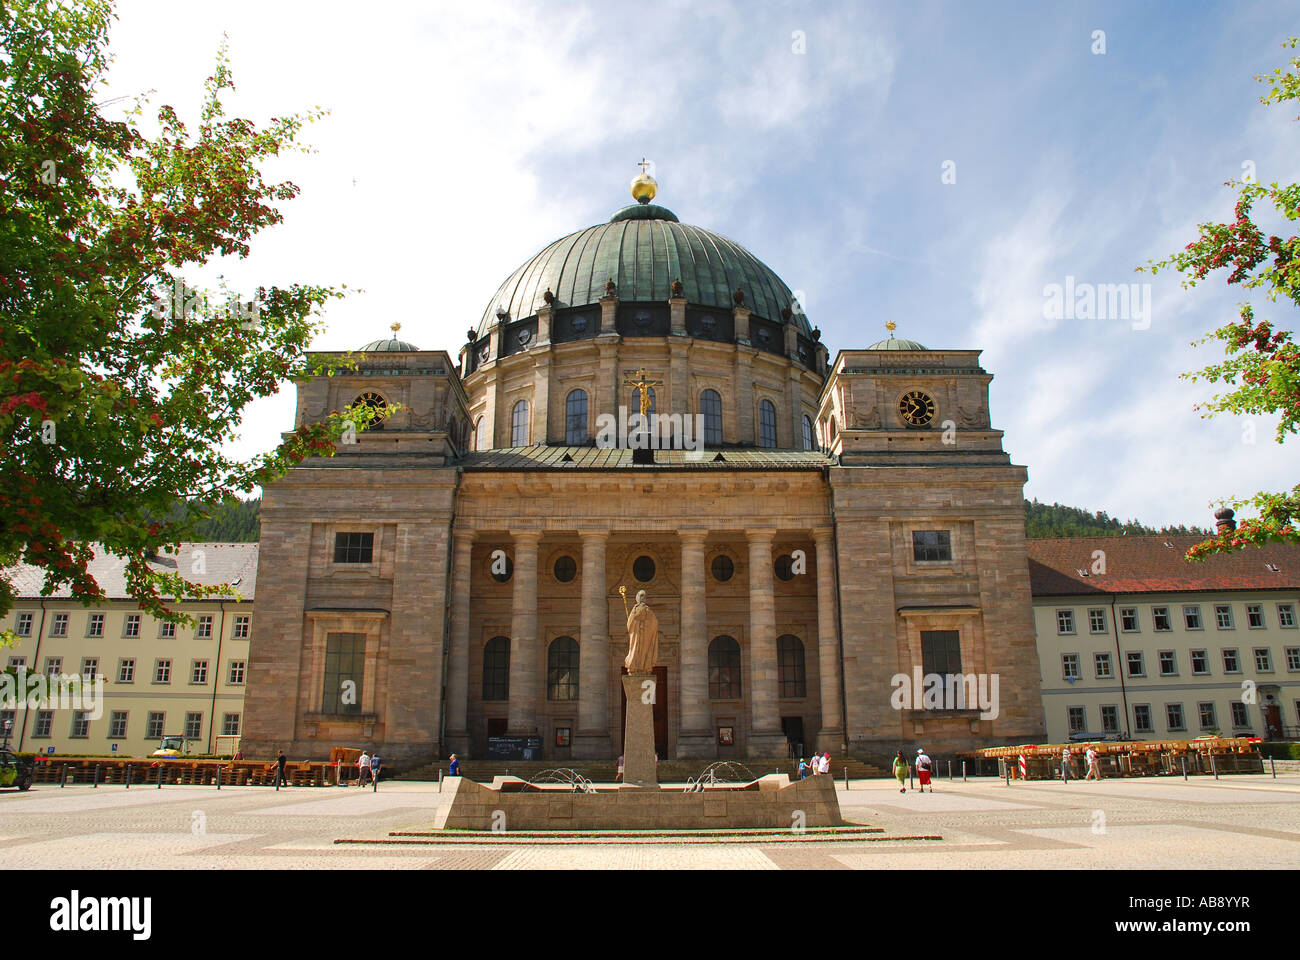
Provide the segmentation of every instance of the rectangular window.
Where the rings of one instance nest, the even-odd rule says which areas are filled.
[[[1063,679],[1069,680],[1074,679],[1078,679],[1080,674],[1078,654],[1071,653],[1062,655],[1063,675]]]
[[[146,735],[146,739],[161,739],[163,736],[165,716],[165,712],[159,712],[151,711],[147,714]]]
[[[14,729],[14,723],[16,714],[15,710],[9,709],[0,709],[0,735],[2,735],[7,739],[8,735],[12,733]]]
[[[1253,653],[1256,672],[1272,673],[1271,648],[1254,648]]]
[[[169,659],[157,659],[155,662],[155,669],[154,682],[162,684],[170,683],[171,669],[172,661]]]
[[[113,711],[110,716],[109,739],[120,739],[126,737],[127,731],[127,723],[128,715],[127,711]]]
[[[233,634],[233,639],[248,639],[250,636],[250,627],[251,617],[247,615],[240,615],[235,617],[234,621]]]
[[[140,636],[141,615],[137,614],[127,614],[124,619],[124,623],[123,636],[127,638],[135,638]]]
[[[1106,612],[1104,608],[1090,608],[1088,612],[1090,632],[1094,634],[1102,634],[1107,632],[1106,617]]]
[[[68,613],[54,613],[50,636],[55,637],[63,637],[67,636],[69,617]]]
[[[351,563],[368,564],[373,562],[373,545],[374,533],[348,532],[335,534],[334,563]]]
[[[133,683],[135,670],[135,658],[126,658],[119,660],[118,683]]]
[[[1145,676],[1144,654],[1140,651],[1129,651],[1126,655],[1127,668],[1129,677],[1141,677]]]
[[[1121,630],[1127,633],[1138,632],[1139,628],[1138,613],[1137,608],[1120,608]]]
[[[1248,729],[1250,725],[1247,708],[1245,704],[1238,700],[1234,700],[1230,702],[1230,706],[1232,717],[1232,722],[1234,729]]]
[[[1159,671],[1161,676],[1177,676],[1176,652],[1172,651],[1160,651],[1158,655],[1159,657]]]
[[[1296,628],[1296,623],[1294,609],[1292,604],[1277,604],[1277,610],[1280,628]]]
[[[1133,706],[1134,714],[1134,729],[1136,733],[1150,733],[1153,731],[1150,705],[1138,704]]]
[[[1216,710],[1214,702],[1202,702],[1198,704],[1199,722],[1201,730],[1206,730],[1217,729]]]
[[[187,712],[185,720],[185,729],[184,736],[189,739],[196,740],[201,738],[202,722],[203,713],[199,712]]]
[[[914,531],[912,535],[914,555],[914,562],[944,562],[952,560],[951,544],[949,531]]]
[[[26,668],[26,656],[12,656],[8,658],[8,667],[16,672]]]
[[[212,637],[213,616],[209,615],[199,616],[196,633],[196,638],[204,639]]]
[[[104,632],[104,627],[105,615],[101,613],[93,613],[89,615],[87,625],[87,637],[102,637]]]
[[[1287,647],[1285,650],[1285,655],[1288,672],[1295,672],[1300,671],[1300,647]]]
[[[1252,629],[1258,629],[1265,627],[1262,604],[1257,603],[1247,604],[1248,627]]]
[[[1083,733],[1086,729],[1086,709],[1082,706],[1073,706],[1067,708],[1067,712],[1069,728],[1070,733]]]
[[[1186,729],[1185,724],[1183,706],[1182,704],[1167,704],[1166,709],[1168,730],[1173,731],[1182,731]]]
[[[47,657],[45,662],[46,666],[45,673],[48,676],[57,676],[62,674],[62,657]]]
[[[240,714],[236,713],[226,713],[223,717],[222,736],[238,736],[240,732]]]
[[[1102,724],[1102,729],[1104,733],[1119,733],[1118,714],[1118,705],[1103,705],[1100,707]]]
[[[1185,605],[1183,609],[1186,630],[1199,630],[1203,629],[1200,608],[1198,605]]]
[[[1215,605],[1215,611],[1216,627],[1221,630],[1225,630],[1234,629],[1234,623],[1231,605]]]
[[[88,737],[89,725],[89,713],[86,711],[73,711],[73,715],[70,733],[70,738],[77,739],[83,739]]]
[[[1209,673],[1209,668],[1208,651],[1202,649],[1190,651],[1191,670],[1194,675],[1204,675]]]
[[[964,690],[958,689],[950,691],[948,675],[960,676],[962,672],[960,644],[960,635],[958,631],[921,631],[922,668],[925,674],[936,674],[941,678],[943,703],[959,703],[964,696]],[[952,681],[960,686],[961,680]]]
[[[29,612],[21,612],[16,615],[14,634],[25,637],[32,635],[33,613]]]
[[[206,684],[208,668],[208,660],[192,660],[191,677],[191,684]]]
[[[1112,665],[1110,653],[1098,653],[1094,655],[1094,667],[1095,677],[1099,679],[1111,678],[1112,674]]]
[[[322,714],[352,714],[361,712],[360,695],[363,688],[364,670],[365,636],[357,633],[332,633],[327,635],[324,686],[322,693]]]
[[[37,738],[47,738],[51,735],[53,712],[46,710],[37,712],[35,724],[34,725],[33,736]]]
[[[1073,610],[1058,610],[1056,613],[1057,620],[1058,634],[1075,634],[1074,618],[1074,614]]]
[[[93,682],[98,673],[99,658],[83,658],[81,662],[81,674],[84,681]]]
[[[168,639],[175,638],[176,634],[176,624],[171,622],[163,621],[159,621],[159,637],[163,639]]]
[[[1241,672],[1238,650],[1234,648],[1230,649],[1224,649],[1222,653],[1225,673],[1237,673]]]
[[[232,660],[229,664],[229,673],[228,684],[237,685],[245,683],[246,661],[242,660]]]
[[[1168,632],[1172,630],[1170,616],[1168,607],[1152,607],[1154,630],[1158,632]]]

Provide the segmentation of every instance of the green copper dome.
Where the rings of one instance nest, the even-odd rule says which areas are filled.
[[[419,348],[409,342],[400,340],[393,338],[373,341],[360,348],[357,352],[369,353],[378,352],[419,352]]]
[[[923,351],[929,349],[914,340],[906,339],[899,339],[892,336],[885,340],[879,341],[864,349],[871,350]]]
[[[668,301],[674,279],[681,279],[683,297],[692,304],[730,308],[738,287],[744,294],[744,305],[756,316],[779,323],[795,301],[790,289],[772,270],[737,243],[699,227],[680,223],[671,210],[646,202],[631,205],[616,212],[609,222],[586,228],[555,241],[511,274],[488,304],[476,332],[481,339],[498,320],[519,321],[536,315],[548,290],[553,293],[555,309],[597,304],[605,294],[606,281],[613,278],[620,302]],[[797,309],[790,319],[806,337],[812,335],[807,317]]]

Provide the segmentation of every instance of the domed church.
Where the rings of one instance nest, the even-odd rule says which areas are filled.
[[[391,763],[518,756],[555,762],[611,759],[621,754],[627,609],[641,590],[660,623],[654,713],[657,751],[663,759],[779,759],[814,751],[876,760],[917,744],[934,753],[1042,738],[1043,729],[1023,522],[1024,467],[1012,465],[989,421],[987,374],[976,350],[931,349],[894,335],[866,347],[829,352],[788,285],[750,251],[655,204],[657,185],[644,171],[632,181],[633,202],[602,222],[556,240],[508,275],[454,356],[392,336],[360,347],[357,368],[298,384],[296,428],[358,401],[396,413],[266,487],[243,749],[324,758],[333,746],[374,747]]]

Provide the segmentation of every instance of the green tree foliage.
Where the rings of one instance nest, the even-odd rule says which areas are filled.
[[[1032,539],[1066,537],[1178,535],[1205,536],[1209,532],[1198,527],[1171,526],[1156,528],[1145,526],[1133,520],[1123,522],[1100,511],[1094,513],[1078,508],[1055,503],[1043,504],[1036,500],[1025,502],[1026,537]]]
[[[1168,267],[1184,274],[1183,286],[1192,287],[1212,272],[1227,271],[1226,283],[1260,291],[1268,301],[1300,305],[1300,235],[1266,237],[1252,219],[1253,205],[1264,200],[1288,222],[1300,219],[1300,184],[1264,186],[1250,178],[1226,183],[1237,192],[1234,222],[1200,224],[1198,237],[1183,250],[1149,267],[1151,274]],[[1198,406],[1207,417],[1222,413],[1242,415],[1279,415],[1276,440],[1281,443],[1300,426],[1300,348],[1287,330],[1275,330],[1270,320],[1257,320],[1250,302],[1239,304],[1239,318],[1206,335],[1199,343],[1223,342],[1227,358],[1182,376],[1193,381],[1203,380],[1233,388]],[[1271,542],[1300,542],[1296,522],[1300,515],[1300,487],[1279,493],[1262,492],[1244,499],[1230,498],[1223,501],[1236,508],[1252,508],[1256,516],[1189,549],[1187,559],[1198,562],[1211,554]],[[1271,75],[1255,77],[1270,88],[1260,100],[1263,105],[1300,100],[1300,57],[1292,57],[1287,69],[1276,68]],[[1283,47],[1295,50],[1300,38],[1290,38]]]
[[[265,126],[225,115],[221,96],[234,88],[224,48],[219,51],[194,131],[167,105],[156,110],[158,132],[149,137],[135,127],[146,106],[141,100],[122,122],[105,118],[96,99],[111,61],[106,45],[114,9],[102,0],[67,3],[9,0],[0,5],[0,569],[22,561],[45,569],[47,593],[65,584],[86,604],[103,596],[87,567],[92,541],[125,558],[128,587],[142,609],[165,619],[186,620],[166,607],[166,597],[225,595],[229,588],[203,587],[149,568],[148,556],[195,535],[195,524],[218,504],[275,478],[309,455],[331,455],[349,420],[362,429],[374,414],[350,408],[299,431],[272,451],[241,462],[223,453],[250,401],[276,393],[284,383],[351,363],[317,361],[305,355],[325,302],[344,295],[341,287],[268,285],[237,301],[189,289],[182,274],[221,256],[245,257],[254,234],[283,220],[276,204],[299,193],[291,182],[266,183],[259,169],[268,159],[295,148],[300,129],[322,111],[271,119]],[[0,616],[12,606],[13,586],[0,576]]]

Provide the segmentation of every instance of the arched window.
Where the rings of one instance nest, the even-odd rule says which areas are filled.
[[[509,699],[509,676],[510,638],[499,636],[489,641],[484,647],[483,662],[482,697],[483,701],[504,701]]]
[[[779,694],[780,698],[803,698],[807,696],[806,683],[806,669],[804,645],[800,639],[792,635],[783,635],[778,640],[778,674]]]
[[[481,416],[477,421],[474,428],[473,445],[473,450],[483,450],[487,449],[486,434],[486,418]]]
[[[813,427],[811,419],[806,414],[802,418],[803,446],[803,450],[810,451],[814,449]]]
[[[828,422],[828,427],[826,439],[828,446],[834,443],[838,434],[837,426],[835,418],[832,416]]]
[[[566,401],[566,444],[573,445],[581,445],[586,443],[588,438],[587,418],[588,408],[588,397],[585,391],[580,389],[575,389],[568,394]]]
[[[774,404],[769,400],[763,399],[760,404],[760,431],[759,446],[769,448],[775,448],[777,444],[776,410]]]
[[[551,643],[548,650],[547,665],[548,700],[557,701],[578,701],[579,666],[579,646],[572,637],[559,637]]]
[[[737,699],[741,697],[741,657],[739,645],[734,638],[725,635],[716,637],[709,645],[708,654],[709,680],[709,699]]]
[[[702,392],[700,399],[700,407],[704,422],[703,441],[706,446],[720,446],[722,442],[722,405],[721,398],[718,392],[710,388]]]
[[[527,400],[520,400],[515,403],[512,413],[511,447],[518,447],[527,445],[529,441],[529,405]]]

